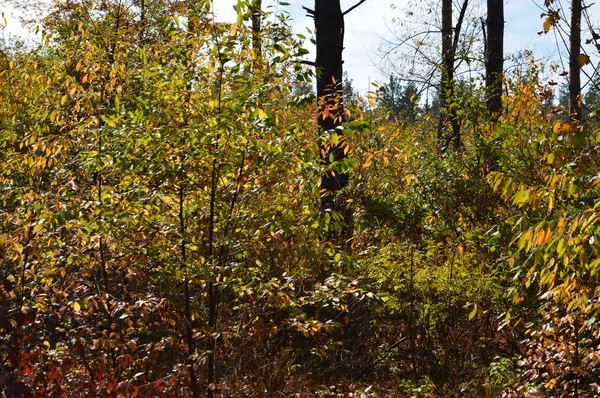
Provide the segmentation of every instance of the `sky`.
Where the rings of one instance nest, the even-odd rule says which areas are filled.
[[[391,30],[410,31],[414,26],[400,26],[401,21],[411,21],[424,16],[419,13],[418,5],[428,3],[441,3],[437,0],[367,0],[362,5],[345,16],[345,34],[344,67],[353,81],[353,86],[363,94],[367,91],[373,82],[387,82],[389,70],[382,70],[378,50],[385,45],[386,40],[394,41]],[[540,15],[543,11],[539,6],[544,0],[505,0],[505,55],[509,57],[526,49],[533,50],[536,59],[546,62],[561,62],[557,50],[556,38],[553,32],[541,36],[537,33],[542,30],[543,20]],[[288,0],[289,6],[281,5],[282,0],[263,0],[263,9],[273,12],[270,18],[274,18],[277,13],[288,12],[293,21],[293,32],[306,34],[306,27],[313,28],[313,21],[301,7],[313,8],[314,0]],[[216,15],[219,20],[232,22],[237,19],[233,6],[237,0],[213,0]],[[8,32],[25,33],[19,25],[17,15],[0,0],[0,10],[4,12],[9,24]],[[485,0],[470,0],[472,15],[485,16]],[[593,25],[600,26],[600,5],[593,4],[589,10]],[[347,10],[360,0],[341,0],[342,9]],[[306,48],[312,52],[306,58],[314,60],[314,48],[307,42]],[[407,58],[400,57],[394,61],[398,64],[407,62]],[[510,68],[514,61],[507,60],[505,67]],[[581,37],[584,41],[589,35],[584,32]],[[414,16],[406,16],[409,11],[415,12]],[[455,4],[463,2],[459,0],[455,0]],[[563,0],[564,4],[569,4],[568,0]],[[476,17],[473,22],[478,26]]]
[[[378,62],[372,49],[377,48],[387,31],[384,20],[391,10],[392,0],[367,0],[362,5],[345,16],[345,32],[344,67],[353,81],[355,88],[365,93],[369,86],[369,82],[384,80],[384,75],[376,66]],[[268,11],[287,11],[293,20],[293,29],[295,33],[306,33],[306,28],[314,28],[314,23],[302,7],[313,8],[315,0],[288,0],[289,6],[281,6],[277,8],[275,0],[263,0],[263,6]],[[235,20],[235,12],[232,7],[236,0],[216,0],[214,4],[217,17],[226,20]],[[359,0],[341,0],[342,10],[346,10],[356,4]],[[306,59],[314,60],[314,48],[307,40],[306,47],[311,53]],[[396,3],[406,1],[404,0],[397,0]]]
[[[366,0],[366,2],[345,16],[345,34],[344,67],[353,81],[354,87],[364,94],[369,89],[370,83],[377,82],[384,83],[388,80],[389,70],[382,70],[381,63],[377,50],[385,46],[385,42],[394,39],[391,30],[397,29],[401,21],[422,16],[417,14],[418,4],[428,2],[421,0]],[[535,58],[546,63],[553,62],[560,64],[561,60],[558,51],[554,32],[542,35],[537,34],[542,30],[543,22],[541,5],[544,0],[505,0],[505,54],[507,58],[526,49],[533,51]],[[263,5],[272,11],[280,12],[284,10],[288,12],[293,20],[293,28],[296,33],[306,33],[306,27],[313,27],[313,23],[301,6],[312,8],[315,0],[288,0],[289,6],[276,6],[276,0],[263,0]],[[215,0],[215,11],[219,19],[235,21],[234,0]],[[470,10],[476,16],[485,16],[485,0],[470,0]],[[600,26],[600,5],[591,5],[590,12],[592,23],[596,26]],[[346,10],[358,2],[358,0],[341,0],[342,9]],[[312,52],[307,58],[314,58],[314,47],[306,46]],[[505,66],[509,68],[516,62],[508,59]],[[584,32],[581,37],[584,41],[589,35]],[[406,16],[409,11],[414,11],[416,15]],[[456,9],[462,1],[455,0]],[[399,58],[396,62],[406,62],[406,59]],[[563,0],[566,5],[570,2]]]

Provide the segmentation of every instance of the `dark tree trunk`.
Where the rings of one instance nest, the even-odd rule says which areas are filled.
[[[438,143],[444,151],[452,144],[456,150],[462,149],[461,130],[461,125],[456,108],[452,101],[454,94],[454,73],[456,56],[458,48],[461,30],[469,0],[464,0],[460,12],[456,27],[453,28],[453,5],[452,0],[442,0],[442,25],[441,29],[442,37],[442,54],[441,73],[440,92],[439,96],[440,102],[440,116],[438,128]],[[451,129],[450,133],[445,132],[449,123]]]
[[[181,271],[183,275],[184,295],[185,332],[187,347],[187,366],[190,379],[190,383],[192,398],[198,398],[200,394],[198,386],[198,378],[195,367],[196,365],[193,355],[195,351],[194,332],[194,323],[192,313],[192,300],[193,294],[190,282],[187,245],[186,227],[187,219],[184,212],[186,197],[186,180],[181,179],[179,189],[179,210],[178,214],[179,220]],[[185,101],[186,108],[191,108],[190,103],[194,70],[195,50],[192,39],[198,32],[198,17],[193,3],[189,3],[187,11],[188,25],[188,34],[189,36],[187,44],[188,54],[187,64],[188,82],[186,86]],[[183,159],[180,165],[181,175],[185,176],[185,162]],[[140,6],[141,6],[142,20],[145,12],[145,2],[142,0]],[[184,133],[181,137],[183,146],[187,145],[186,140],[188,135]],[[185,125],[189,126],[190,121],[186,118]]]
[[[442,0],[442,55],[441,76],[440,91],[439,95],[440,101],[440,117],[438,129],[438,136],[439,144],[444,148],[448,148],[449,141],[453,141],[456,148],[460,147],[460,127],[454,111],[451,106],[451,102],[453,94],[454,58],[453,38],[452,15],[453,8],[452,5],[452,0]],[[445,131],[449,120],[452,127],[452,133],[449,138]]]
[[[342,124],[344,115],[342,98],[343,92],[342,78],[343,74],[343,62],[342,57],[344,34],[344,14],[341,9],[340,0],[315,0],[314,14],[316,33],[316,60],[318,111],[318,126],[323,131],[329,131],[334,130]],[[322,176],[320,184],[321,192],[321,208],[326,211],[333,211],[341,213],[345,222],[349,227],[344,229],[338,237],[331,237],[335,244],[344,244],[349,241],[351,233],[352,212],[343,201],[336,198],[336,193],[348,185],[348,173],[339,173],[332,170],[326,170]],[[341,130],[337,130],[339,141],[335,144],[325,141],[321,146],[321,162],[326,165],[331,164],[331,160],[338,162],[343,161],[347,156],[347,142]]]
[[[441,31],[442,35],[442,72],[440,100],[440,105],[442,109],[447,109],[449,99],[448,97],[451,87],[453,78],[454,60],[452,52],[452,13],[453,9],[452,4],[452,0],[442,0],[442,27]]]
[[[319,117],[318,121],[319,127],[325,130],[331,130],[341,125],[341,117],[343,113],[341,99],[342,93],[343,62],[342,57],[344,34],[344,20],[339,0],[315,0],[316,55],[317,83],[317,95],[319,99],[320,114],[327,108],[331,114],[330,117]],[[331,190],[336,190],[334,185],[330,185]]]
[[[488,91],[487,108],[491,114],[492,120],[496,121],[502,112],[502,92],[504,57],[503,49],[504,41],[504,0],[487,0],[487,34],[485,59],[486,67],[486,87]]]
[[[251,7],[252,17],[252,48],[257,61],[262,57],[262,43],[261,36],[262,14],[262,0],[253,0]]]
[[[580,53],[581,35],[581,26],[582,4],[581,0],[572,0],[571,11],[570,54],[569,95],[570,95],[569,104],[569,113],[571,118],[578,121],[581,121],[581,107],[580,103],[581,91],[580,72],[581,68],[579,59],[581,52]]]
[[[140,23],[139,38],[140,46],[142,45],[144,41],[145,31],[145,26],[146,22],[145,17],[146,9],[145,4],[145,0],[140,0],[140,5],[139,3],[140,11]]]

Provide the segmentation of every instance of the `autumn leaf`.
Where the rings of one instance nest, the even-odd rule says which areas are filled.
[[[577,59],[577,63],[579,66],[580,67],[590,64],[590,57],[586,55],[582,54],[580,55],[579,55]]]
[[[560,19],[560,16],[557,11],[550,11],[546,14],[542,14],[542,17],[546,15],[546,17],[543,23],[543,32],[539,32],[542,33],[548,33],[550,29],[556,25]]]

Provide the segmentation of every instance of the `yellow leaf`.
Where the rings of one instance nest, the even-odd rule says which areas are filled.
[[[553,237],[553,234],[550,228],[547,228],[546,230],[544,242],[543,240],[542,244],[544,244],[544,245],[551,241]]]
[[[543,29],[544,33],[547,33],[550,29],[552,25],[551,22],[547,19],[546,19],[543,24]]]
[[[364,118],[363,112],[359,109],[357,108],[355,112],[356,113],[355,120],[360,121],[362,121]]]
[[[531,242],[533,234],[533,230],[529,230],[523,234],[519,239],[518,244],[518,250],[520,250],[526,247],[527,247],[527,251],[531,246]]]
[[[567,221],[564,217],[560,219],[558,223],[558,230],[561,232],[565,230],[566,225]]]
[[[581,67],[590,64],[590,57],[586,55],[582,54],[578,56],[577,60],[577,64]]]
[[[72,307],[75,312],[79,313],[81,309],[80,304],[77,302],[73,302]]]
[[[368,155],[367,153],[367,158],[365,162],[363,163],[362,167],[365,168],[369,167],[372,163],[373,155],[369,153]]]
[[[535,242],[535,246],[542,244],[543,244],[545,237],[545,231],[546,230],[542,229],[537,232]]]
[[[559,121],[553,125],[553,132],[558,135],[561,134],[565,134],[570,135],[576,132],[577,132],[577,127],[573,122],[569,121]]]
[[[557,135],[559,135],[561,132],[562,127],[562,123],[563,122],[559,121],[555,123],[553,127],[553,132]]]
[[[369,105],[369,106],[373,107],[377,104],[375,102],[375,98],[372,96],[367,96],[368,101]]]
[[[262,109],[258,108],[257,110],[256,108],[256,113],[258,117],[258,118],[263,119],[263,120],[268,118],[267,114]]]

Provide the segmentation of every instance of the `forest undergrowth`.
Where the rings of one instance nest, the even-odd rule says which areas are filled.
[[[3,49],[0,66],[0,397],[300,396],[513,397],[600,396],[600,281],[600,209],[600,126],[593,114],[584,123],[560,118],[560,107],[546,101],[551,94],[541,64],[528,56],[523,67],[505,76],[504,112],[495,121],[489,117],[481,80],[465,81],[450,99],[462,131],[462,148],[446,148],[440,138],[439,111],[415,105],[410,114],[390,111],[376,89],[364,98],[347,99],[343,128],[320,132],[315,120],[331,116],[318,108],[311,86],[314,73],[296,61],[307,53],[284,14],[261,26],[265,46],[260,58],[252,48],[251,13],[241,1],[236,24],[214,22],[207,2],[148,2],[142,19],[121,2],[83,2],[60,2],[44,22],[42,44],[34,49],[16,44]],[[354,214],[351,227],[339,213],[319,207],[319,180],[325,169],[350,175],[349,185],[337,194]],[[338,146],[343,141],[348,157],[341,161],[320,162],[322,145]],[[332,237],[350,227],[352,239],[341,246]]]

